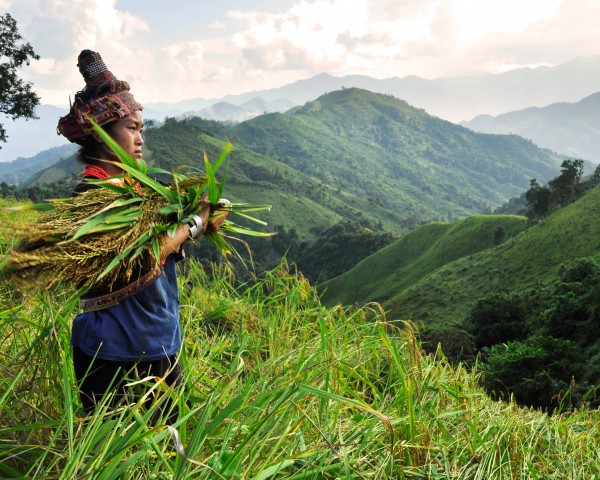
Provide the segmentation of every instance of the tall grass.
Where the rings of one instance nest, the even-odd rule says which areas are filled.
[[[554,416],[490,400],[477,385],[477,375],[461,367],[451,368],[439,350],[437,356],[425,356],[409,323],[401,331],[389,327],[376,304],[358,308],[323,308],[314,289],[300,276],[292,274],[283,266],[270,272],[254,284],[236,288],[227,270],[206,271],[192,260],[181,274],[181,309],[185,340],[181,358],[185,371],[185,385],[170,390],[153,378],[139,380],[144,388],[162,392],[149,406],[144,400],[111,410],[108,400],[87,418],[80,407],[70,357],[69,330],[78,302],[64,296],[25,298],[0,312],[0,478],[197,479],[347,479],[480,479],[545,478],[591,479],[600,477],[600,415],[594,410]],[[178,422],[167,427],[168,405],[179,406]]]

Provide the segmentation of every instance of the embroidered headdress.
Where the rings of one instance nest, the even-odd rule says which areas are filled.
[[[82,143],[92,131],[92,126],[88,118],[92,119],[101,126],[129,115],[138,110],[142,110],[142,105],[137,102],[129,91],[130,87],[128,83],[117,79],[107,68],[99,53],[88,50],[83,50],[78,57],[78,67],[86,83],[85,87],[75,95],[75,99],[68,114],[60,118],[57,129],[58,133],[63,135],[72,142]]]

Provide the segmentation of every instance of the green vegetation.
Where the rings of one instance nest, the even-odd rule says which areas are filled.
[[[496,215],[470,217],[453,223],[431,223],[418,228],[364,260],[351,270],[331,280],[318,285],[323,292],[323,302],[329,305],[339,303],[346,304],[376,301],[381,302],[385,308],[393,307],[392,300],[396,295],[427,279],[429,275],[433,275],[440,269],[451,264],[455,261],[492,248],[524,231],[528,223],[524,217]],[[448,315],[443,315],[438,321],[448,322]],[[419,321],[424,318],[420,314],[411,317]],[[403,318],[393,314],[392,318]],[[444,288],[440,283],[438,290]]]
[[[580,411],[549,416],[539,411],[518,408],[514,403],[494,402],[476,385],[478,377],[461,366],[451,367],[440,354],[425,356],[410,327],[393,330],[377,310],[324,308],[307,282],[279,267],[245,289],[233,289],[227,272],[208,274],[192,261],[182,278],[182,320],[186,338],[182,361],[186,372],[185,387],[169,390],[147,378],[145,384],[163,393],[149,406],[140,401],[113,411],[102,405],[92,417],[84,417],[77,398],[69,345],[69,323],[76,310],[76,301],[63,296],[27,298],[0,312],[0,339],[4,349],[0,361],[0,475],[4,478],[75,478],[322,479],[335,478],[460,479],[550,478],[589,479],[600,474],[599,411]],[[181,407],[181,417],[171,429],[163,424],[169,412],[158,408],[170,398]]]
[[[366,259],[349,272],[322,285],[327,288],[324,298],[327,304],[358,302],[381,300],[391,319],[410,319],[416,322],[439,323],[450,325],[460,325],[478,298],[491,293],[525,289],[554,278],[560,265],[578,258],[593,256],[600,250],[600,222],[596,221],[596,212],[600,211],[600,188],[594,188],[586,193],[577,201],[557,211],[515,236],[519,229],[511,229],[499,222],[504,218],[521,225],[521,231],[525,228],[526,218],[506,216],[473,217],[485,223],[487,217],[487,244],[480,244],[484,229],[467,230],[452,244],[446,239],[440,241],[447,230],[461,225],[465,220],[450,224],[431,224],[418,229]],[[428,257],[421,263],[419,250],[439,241],[446,254],[440,254],[438,263],[428,263]],[[505,240],[495,247],[492,239],[497,225],[506,231]],[[471,244],[480,245],[479,250],[463,249]],[[348,298],[344,292],[356,292],[356,297]],[[364,271],[370,272],[369,282],[364,281]],[[417,263],[413,268],[412,259]]]
[[[597,180],[593,178],[580,184],[581,161],[565,161],[560,175],[545,187],[549,201],[543,214],[530,212],[537,222],[532,224],[522,217],[495,216],[475,217],[450,224],[429,224],[416,230],[364,260],[350,271],[321,285],[324,300],[327,304],[380,301],[392,320],[408,318],[423,325],[422,338],[427,349],[434,350],[439,343],[451,360],[473,361],[479,351],[478,367],[485,373],[483,383],[490,393],[499,397],[513,396],[519,403],[551,410],[582,405],[598,407],[595,391],[600,386],[599,321],[600,265],[598,261],[600,226],[595,213],[600,210],[600,187],[589,189]],[[539,194],[540,187],[532,185],[526,196],[530,200]],[[514,230],[501,221],[511,218]],[[483,241],[482,232],[487,232],[488,244]],[[495,240],[489,242],[491,230]]]
[[[465,328],[472,334],[475,347],[483,352],[479,366],[485,372],[484,384],[489,391],[500,397],[507,394],[513,395],[520,403],[548,409],[583,404],[596,408],[599,404],[596,391],[600,385],[600,277],[600,263],[592,258],[581,258],[561,265],[556,279],[520,290],[483,296],[475,304],[465,322]]]
[[[286,114],[275,113],[261,116],[238,125],[233,130],[241,145],[274,158],[337,189],[353,193],[397,212],[406,226],[410,228],[434,220],[451,220],[481,212],[498,205],[526,189],[531,177],[546,181],[556,174],[562,159],[551,152],[543,150],[518,136],[477,134],[464,128],[431,116],[393,97],[353,88],[329,93]]]
[[[272,204],[274,209],[262,219],[268,220],[270,230],[280,234],[270,242],[251,241],[257,273],[273,268],[285,253],[288,260],[297,263],[311,280],[328,279],[353,266],[376,248],[389,243],[389,235],[401,235],[416,227],[432,221],[448,221],[487,211],[526,189],[531,177],[546,181],[556,174],[563,159],[516,136],[481,135],[431,116],[393,97],[354,88],[330,93],[285,114],[267,114],[235,126],[198,118],[181,120],[169,119],[160,127],[150,123],[145,131],[146,149],[145,157],[150,166],[169,170],[202,165],[203,149],[212,159],[230,137],[237,142],[231,156],[231,170],[225,196],[233,201],[242,200],[255,204]],[[39,173],[18,191],[37,201],[68,196],[76,181],[74,175],[82,168],[71,158]],[[193,254],[211,257],[209,251],[195,249]]]

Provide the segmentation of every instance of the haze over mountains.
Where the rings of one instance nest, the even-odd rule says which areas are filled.
[[[274,89],[252,92],[215,99],[196,98],[174,104],[150,103],[145,106],[145,118],[162,120],[166,117],[197,115],[220,120],[240,121],[266,112],[287,110],[291,105],[301,105],[318,97],[326,92],[348,87],[358,87],[375,92],[391,94],[438,117],[455,122],[465,121],[482,114],[495,115],[529,107],[541,107],[558,102],[576,102],[600,90],[600,56],[579,58],[555,67],[540,67],[533,69],[520,69],[497,75],[428,79],[412,76],[401,78],[395,77],[383,80],[355,75],[340,77],[323,74]],[[43,105],[38,108],[39,120],[5,122],[10,140],[0,148],[0,161],[6,162],[21,157],[31,156],[45,149],[65,144],[65,140],[55,133],[57,119],[66,112],[66,107]]]
[[[506,134],[516,134],[532,140],[539,146],[547,148],[562,154],[577,158],[581,158],[600,163],[600,92],[586,97],[578,102],[572,103],[560,102],[544,107],[532,107],[495,116],[485,115],[479,115],[472,120],[461,124],[473,130],[485,133]]]

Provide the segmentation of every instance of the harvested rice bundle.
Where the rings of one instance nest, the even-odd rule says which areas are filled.
[[[96,131],[120,159],[119,166],[125,173],[107,180],[93,180],[100,188],[89,190],[72,198],[56,200],[41,204],[23,205],[14,208],[39,210],[35,225],[13,224],[5,226],[2,233],[5,238],[17,238],[21,241],[9,252],[0,266],[0,277],[11,278],[20,288],[43,290],[63,284],[80,289],[87,289],[99,283],[111,289],[113,285],[128,282],[134,274],[159,267],[162,243],[168,240],[179,224],[187,222],[193,217],[198,200],[205,194],[213,205],[264,225],[265,223],[247,215],[249,211],[271,209],[268,205],[233,204],[221,199],[225,177],[219,184],[214,176],[231,149],[231,142],[227,145],[213,166],[204,155],[206,176],[191,177],[154,168],[150,170],[142,159],[135,160],[128,156],[112,138],[96,125]],[[237,253],[228,242],[231,233],[264,236],[271,235],[240,227],[227,218],[220,231],[206,234],[207,239],[224,254]],[[166,186],[149,176],[157,173],[170,174],[173,180],[171,186]]]

